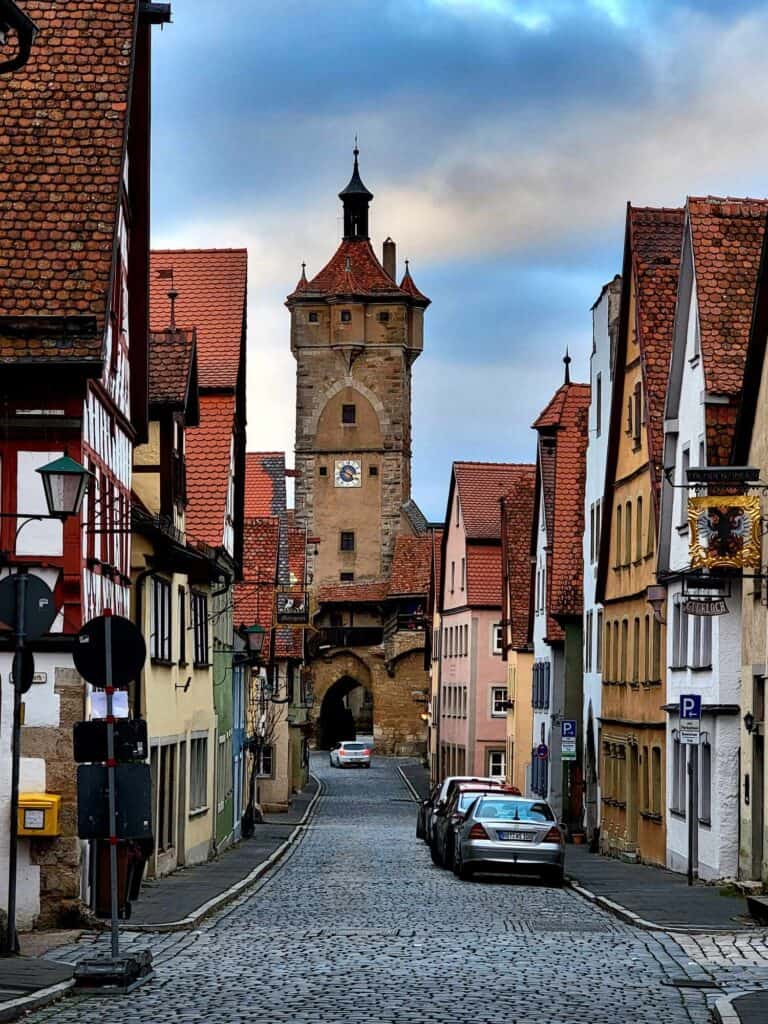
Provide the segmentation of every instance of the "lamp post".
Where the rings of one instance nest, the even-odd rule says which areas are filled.
[[[37,26],[17,5],[13,0],[0,0],[0,47],[5,46],[10,31],[15,34],[17,41],[17,54],[9,60],[0,61],[0,75],[12,73],[25,65],[29,58],[33,42],[37,33]]]
[[[24,670],[28,636],[28,611],[26,597],[29,580],[26,569],[21,569],[12,577],[15,589],[15,617],[13,625],[14,652],[13,667],[13,710],[11,756],[11,785],[9,847],[7,923],[3,955],[10,956],[19,952],[16,928],[16,900],[19,784],[21,712],[21,698],[24,687]],[[86,468],[65,456],[37,469],[42,479],[48,514],[0,513],[0,518],[22,519],[16,531],[16,538],[28,522],[47,519],[65,520],[70,516],[79,514],[90,476]]]

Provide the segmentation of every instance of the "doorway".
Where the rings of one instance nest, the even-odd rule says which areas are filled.
[[[346,740],[352,740],[359,736],[371,736],[373,732],[373,694],[352,677],[345,676],[335,682],[327,692],[322,703],[318,723],[317,746],[321,749],[329,749],[337,743]]]

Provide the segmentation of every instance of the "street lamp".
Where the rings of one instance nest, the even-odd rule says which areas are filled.
[[[0,61],[0,75],[10,73],[23,67],[29,59],[31,48],[37,33],[37,26],[17,5],[13,0],[0,0],[0,46],[5,46],[9,32],[14,32],[18,41],[16,56],[6,61]]]
[[[46,502],[51,517],[63,519],[79,513],[91,474],[82,465],[65,455],[37,469],[42,479]]]
[[[266,633],[265,628],[258,623],[247,627],[241,625],[241,633],[244,633],[249,653],[257,660],[260,656],[263,650],[264,641]]]

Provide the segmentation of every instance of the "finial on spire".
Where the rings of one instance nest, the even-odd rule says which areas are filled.
[[[358,135],[359,134],[355,133],[355,140],[353,152],[355,161],[356,165],[358,160],[359,154]]]
[[[564,384],[571,384],[570,377],[570,363],[573,361],[569,355],[568,347],[566,347],[566,352],[563,361],[565,367]]]
[[[170,313],[170,329],[174,331],[176,330],[175,308],[176,299],[178,298],[178,291],[172,287],[167,293],[169,299],[171,304]]]
[[[301,267],[302,272],[301,275],[301,280],[306,281],[306,262],[302,260]]]

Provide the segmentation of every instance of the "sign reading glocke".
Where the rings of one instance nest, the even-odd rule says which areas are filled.
[[[760,499],[756,496],[733,495],[711,496],[691,498],[688,502],[688,516],[690,527],[690,567],[709,570],[721,568],[759,568],[761,559]]]
[[[276,597],[276,622],[280,625],[307,625],[309,621],[309,604],[307,592],[277,592]]]

